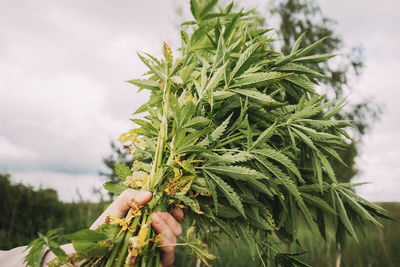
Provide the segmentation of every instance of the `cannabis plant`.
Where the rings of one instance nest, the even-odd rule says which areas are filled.
[[[116,172],[122,181],[116,184],[108,183],[104,186],[116,195],[129,188],[153,191],[153,197],[147,206],[132,208],[125,219],[111,218],[95,231],[84,230],[64,237],[71,240],[76,251],[72,258],[83,261],[85,266],[129,266],[130,258],[135,257],[134,266],[160,266],[159,238],[151,228],[150,214],[156,210],[169,211],[175,206],[184,207],[190,227],[179,245],[184,245],[207,265],[216,257],[207,251],[215,246],[222,234],[236,242],[247,242],[251,256],[260,258],[265,266],[277,265],[304,264],[286,250],[286,244],[296,242],[300,224],[306,224],[317,240],[327,237],[325,221],[329,220],[336,228],[338,244],[343,244],[346,234],[357,240],[356,231],[364,229],[366,221],[379,225],[376,216],[386,216],[382,209],[355,194],[352,184],[339,184],[331,165],[333,158],[342,161],[337,153],[350,138],[346,131],[348,121],[332,119],[343,108],[344,101],[327,102],[315,89],[323,75],[313,70],[312,66],[333,57],[329,54],[313,54],[314,49],[325,39],[303,48],[301,35],[288,55],[273,50],[273,39],[269,29],[261,28],[260,19],[253,11],[233,11],[233,3],[222,9],[216,9],[217,0],[200,5],[196,0],[191,0],[190,5],[194,20],[182,24],[180,55],[176,58],[168,45],[164,43],[162,59],[158,59],[146,53],[138,55],[148,69],[143,78],[128,81],[142,90],[149,90],[151,98],[134,113],[143,113],[142,118],[131,119],[136,124],[133,129],[121,135],[120,139],[132,152],[134,161],[132,167],[117,163]],[[53,264],[68,262],[68,257],[59,251],[54,251],[59,256]]]

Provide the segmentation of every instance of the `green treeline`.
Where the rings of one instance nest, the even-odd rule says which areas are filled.
[[[44,233],[51,229],[58,228],[64,228],[66,233],[70,233],[90,226],[93,221],[101,214],[106,204],[105,202],[95,203],[86,202],[70,203],[65,203],[59,200],[56,190],[50,189],[43,189],[35,190],[31,187],[20,184],[12,184],[10,180],[10,175],[6,174],[0,174],[0,250],[7,250],[17,246],[27,245],[31,241],[37,237],[37,232]]]

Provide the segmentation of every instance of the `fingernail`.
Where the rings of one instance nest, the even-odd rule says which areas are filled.
[[[148,191],[139,191],[138,195],[137,196],[138,200],[137,198],[138,201],[142,201],[148,198],[150,198],[148,197],[152,194]]]

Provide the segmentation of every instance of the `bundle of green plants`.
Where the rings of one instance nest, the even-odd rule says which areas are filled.
[[[141,118],[132,119],[136,127],[119,138],[132,152],[134,161],[132,167],[121,164],[114,166],[122,182],[116,184],[108,183],[104,186],[116,195],[128,188],[153,191],[153,197],[148,205],[132,209],[124,220],[110,219],[95,231],[85,230],[65,236],[74,246],[76,253],[68,256],[53,243],[42,237],[42,247],[36,243],[26,261],[33,264],[36,254],[47,246],[59,257],[52,264],[79,262],[85,266],[130,266],[130,259],[135,258],[134,266],[160,266],[159,236],[151,229],[150,214],[155,211],[169,211],[175,206],[184,207],[190,226],[186,234],[178,244],[186,247],[207,265],[216,257],[207,251],[216,246],[222,233],[234,242],[247,243],[250,256],[258,258],[265,265],[303,265],[294,254],[286,253],[286,245],[296,241],[301,223],[305,223],[318,243],[325,237],[325,220],[335,224],[338,248],[348,235],[357,240],[356,229],[364,230],[366,221],[379,225],[376,216],[386,216],[384,210],[356,195],[351,184],[339,183],[331,165],[333,159],[341,161],[338,152],[350,138],[346,131],[350,125],[348,121],[336,120],[335,115],[344,107],[344,101],[327,102],[326,97],[317,92],[318,79],[324,76],[312,69],[315,65],[334,57],[329,54],[313,54],[314,49],[325,39],[303,48],[301,35],[289,55],[285,55],[273,49],[273,34],[261,25],[261,19],[252,11],[234,11],[232,3],[225,8],[216,8],[217,1],[199,2],[191,0],[190,7],[194,20],[182,23],[180,55],[174,56],[169,46],[164,43],[163,58],[158,59],[146,53],[138,55],[148,69],[143,78],[128,81],[142,90],[148,90],[151,98],[134,113],[143,114]]]

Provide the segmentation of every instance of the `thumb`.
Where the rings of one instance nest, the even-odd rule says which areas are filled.
[[[108,215],[115,216],[121,218],[125,216],[130,208],[131,208],[133,203],[135,203],[141,206],[145,205],[152,197],[152,193],[149,191],[142,191],[131,189],[127,189],[110,205],[108,209],[110,214],[106,214]]]
[[[133,202],[141,206],[145,205],[152,197],[152,193],[149,191],[142,191],[130,189],[127,189],[107,208],[93,224],[89,229],[95,229],[101,224],[103,224],[107,216],[113,216],[121,218],[125,217],[128,211],[132,206]]]

